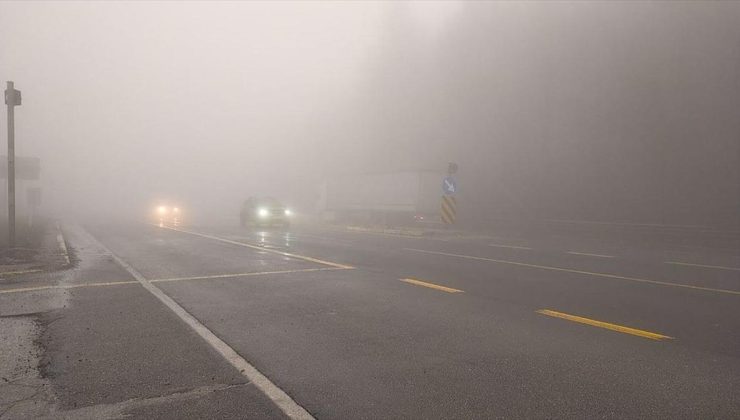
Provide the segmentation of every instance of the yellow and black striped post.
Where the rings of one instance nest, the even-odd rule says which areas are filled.
[[[456,219],[456,200],[454,196],[450,195],[443,195],[442,198],[441,211],[441,215],[442,221],[446,224],[453,224]]]

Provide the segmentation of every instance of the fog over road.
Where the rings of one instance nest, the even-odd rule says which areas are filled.
[[[17,109],[18,154],[41,157],[45,207],[56,214],[104,214],[135,218],[160,199],[186,202],[193,215],[227,218],[248,195],[276,195],[304,212],[315,209],[318,182],[355,173],[427,170],[443,171],[447,162],[458,162],[464,211],[460,218],[472,224],[489,224],[491,216],[740,227],[737,216],[740,211],[740,121],[738,117],[740,58],[740,4],[733,2],[436,2],[1,2],[0,11],[0,75],[24,92],[24,105]]]
[[[375,419],[499,418],[740,419],[740,2],[678,1],[115,1],[0,1],[0,82],[6,86],[7,118],[0,118],[0,404],[0,419],[214,418]]]

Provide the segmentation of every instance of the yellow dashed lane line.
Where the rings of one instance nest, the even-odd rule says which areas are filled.
[[[400,279],[400,281],[407,283],[425,287],[434,289],[442,291],[449,293],[462,293],[465,291],[461,290],[452,288],[432,283],[426,282],[420,280],[408,278]]]
[[[628,327],[591,319],[559,312],[547,309],[542,309],[535,312],[549,316],[559,318],[579,323],[610,330],[654,340],[661,340],[670,339],[674,338],[665,335]]]

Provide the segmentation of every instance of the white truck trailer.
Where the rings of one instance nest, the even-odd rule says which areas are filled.
[[[393,226],[398,225],[407,225],[423,222],[433,223],[439,221],[439,211],[442,192],[443,173],[428,171],[415,171],[413,172],[392,172],[357,174],[338,176],[323,182],[320,188],[319,209],[324,219],[330,221]]]

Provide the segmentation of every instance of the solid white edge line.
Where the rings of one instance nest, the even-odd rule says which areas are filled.
[[[480,261],[486,261],[503,264],[533,268],[538,269],[572,273],[585,275],[624,280],[641,283],[700,290],[736,295],[740,295],[740,291],[725,289],[721,289],[699,286],[638,278],[606,273],[593,272],[582,270],[571,269],[562,267],[548,266],[512,261],[458,254],[449,253],[411,248],[402,248],[405,250],[422,253],[447,256]]]
[[[70,265],[70,260],[68,251],[59,222],[57,220],[56,227],[58,232],[57,237],[57,241],[60,248],[65,261],[65,265],[68,266]]]
[[[160,289],[150,282],[134,268],[111,251],[96,239],[101,248],[105,250],[114,260],[130,274],[147,290],[155,296],[171,310],[229,362],[235,368],[277,405],[280,410],[292,419],[315,419],[312,415],[296,402],[286,393],[272,382],[257,369],[244,359],[233,349]]]
[[[245,247],[274,254],[324,265],[341,269],[354,269],[354,267],[347,265],[336,263],[315,258],[267,248],[247,243],[232,240],[212,235],[181,229],[165,226],[160,226],[156,225],[154,226],[178,232],[197,236],[234,245]]]
[[[566,253],[575,255],[588,256],[604,258],[614,258],[614,256],[601,254],[588,253],[572,251],[566,251]]]

